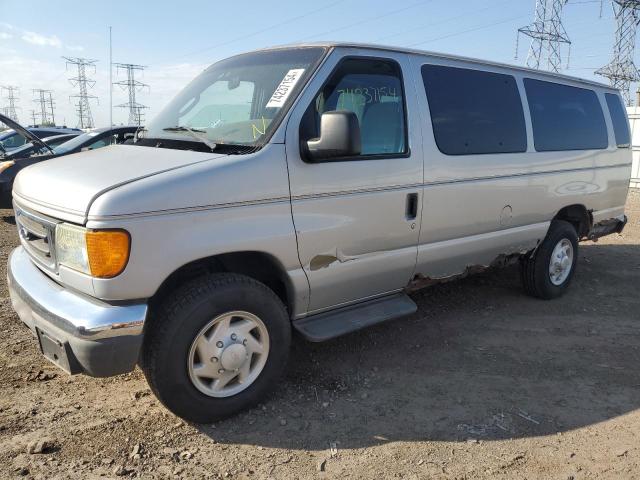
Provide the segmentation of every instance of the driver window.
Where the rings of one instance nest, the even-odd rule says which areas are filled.
[[[320,115],[325,112],[343,110],[354,112],[360,125],[363,156],[374,155],[396,155],[406,153],[406,132],[403,88],[399,65],[395,61],[377,59],[349,58],[340,63],[318,95],[310,108],[306,113],[301,128],[301,137],[307,139],[319,137]]]

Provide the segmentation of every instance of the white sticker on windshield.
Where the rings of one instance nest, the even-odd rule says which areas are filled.
[[[276,89],[266,106],[268,108],[273,108],[271,107],[279,108],[283,106],[294,87],[301,77],[305,70],[306,69],[290,69],[287,73]]]

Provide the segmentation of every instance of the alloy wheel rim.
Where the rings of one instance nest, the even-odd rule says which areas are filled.
[[[236,395],[250,386],[258,377],[264,368],[269,352],[269,335],[266,327],[260,318],[253,314],[243,311],[231,311],[218,316],[207,323],[195,337],[190,347],[187,364],[189,376],[192,383],[199,391],[210,397],[221,398]]]
[[[574,252],[573,245],[569,239],[564,238],[557,243],[551,255],[549,266],[549,277],[552,284],[558,286],[562,285],[568,278],[572,269]]]

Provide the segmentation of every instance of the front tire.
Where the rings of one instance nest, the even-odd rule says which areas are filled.
[[[263,284],[248,277],[235,274],[213,274],[190,282],[179,289],[162,303],[153,313],[153,318],[147,327],[141,353],[140,364],[152,391],[169,410],[184,419],[198,423],[208,423],[227,417],[256,404],[277,384],[286,366],[291,340],[291,328],[286,309],[275,293]]]
[[[528,294],[541,299],[551,299],[558,298],[566,292],[575,272],[578,255],[578,238],[575,228],[571,223],[560,220],[554,220],[551,224],[547,235],[534,253],[522,258],[521,270],[524,289]]]

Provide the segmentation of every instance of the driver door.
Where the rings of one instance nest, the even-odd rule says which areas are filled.
[[[367,53],[360,49],[341,49],[333,52],[311,82],[292,113],[287,127],[286,147],[289,170],[293,218],[297,235],[300,260],[310,284],[309,313],[360,301],[398,291],[408,284],[414,274],[420,226],[423,171],[422,151],[415,91],[411,83],[404,80],[403,72],[409,72],[408,61],[403,54],[388,52]],[[319,136],[319,119],[323,112],[348,109],[357,115],[362,141],[362,154],[353,157],[310,162],[305,157],[303,150],[306,140]]]

